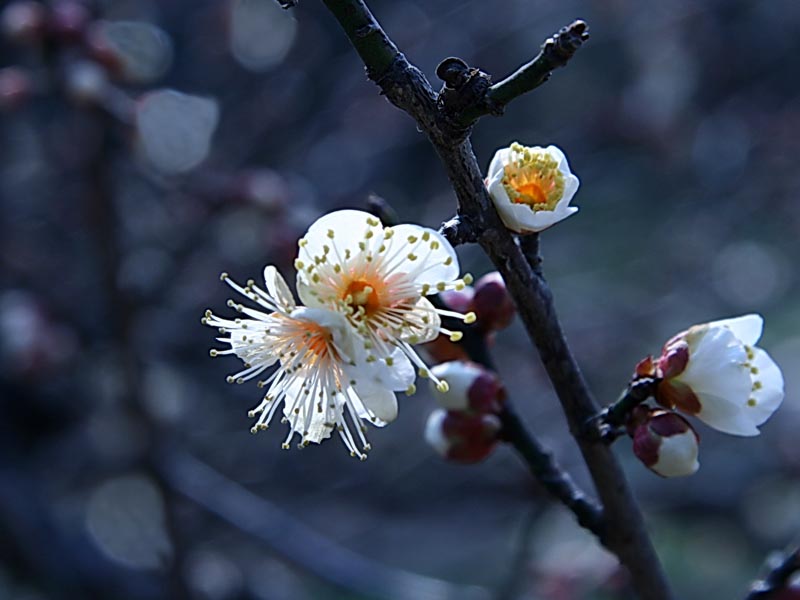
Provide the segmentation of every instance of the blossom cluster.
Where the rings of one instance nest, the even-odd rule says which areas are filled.
[[[664,477],[693,474],[699,466],[697,459],[699,437],[686,419],[673,411],[696,417],[714,429],[729,434],[743,436],[758,436],[760,427],[781,404],[784,396],[784,383],[781,371],[767,352],[755,345],[762,335],[763,320],[760,315],[751,314],[738,317],[695,325],[669,339],[658,358],[647,357],[636,366],[636,378],[651,377],[657,381],[654,392],[655,400],[662,408],[653,410],[642,407],[632,413],[629,431],[634,440],[634,453],[651,469]]]
[[[409,224],[385,227],[369,213],[344,209],[324,216],[312,224],[300,241],[295,263],[297,291],[302,304],[298,304],[284,279],[272,265],[264,269],[264,288],[251,279],[242,286],[224,273],[221,279],[259,308],[229,300],[227,305],[243,316],[231,319],[207,311],[202,322],[221,331],[218,340],[229,347],[210,351],[212,356],[233,354],[243,361],[244,369],[228,377],[228,382],[243,383],[276,366],[258,385],[266,391],[261,403],[249,412],[257,420],[250,431],[266,430],[279,409],[290,430],[282,446],[287,450],[294,435],[300,436],[300,447],[329,438],[335,430],[353,456],[365,459],[370,446],[365,437],[365,422],[381,427],[397,417],[396,392],[415,393],[415,371],[431,380],[440,392],[448,391],[447,381],[428,368],[413,346],[433,340],[443,333],[456,342],[462,334],[442,326],[442,317],[473,323],[476,315],[434,307],[426,296],[450,290],[461,290],[472,281],[470,276],[459,277],[459,262],[451,244],[435,230]]]

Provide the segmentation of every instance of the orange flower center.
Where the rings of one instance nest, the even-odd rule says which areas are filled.
[[[377,288],[384,285],[359,279],[350,282],[344,292],[342,298],[345,302],[353,307],[358,313],[362,307],[367,317],[372,315],[382,308],[381,296]]]
[[[512,203],[529,205],[533,211],[545,210],[552,211],[564,195],[565,183],[564,175],[559,168],[558,162],[548,153],[544,151],[538,151],[516,144],[512,144],[512,161],[504,167],[503,185]]]

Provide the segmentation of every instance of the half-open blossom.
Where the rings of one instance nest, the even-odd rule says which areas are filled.
[[[488,191],[504,224],[513,231],[521,233],[541,231],[577,212],[579,208],[568,205],[579,187],[579,179],[571,173],[566,157],[560,149],[552,145],[544,148],[538,146],[527,147],[515,142],[508,147],[497,150],[491,162],[487,177]]]
[[[646,467],[663,477],[678,477],[691,475],[699,469],[698,454],[699,437],[687,420],[676,413],[669,411],[640,406],[634,411],[633,420],[635,424],[630,427],[630,433],[633,440],[633,452]]]
[[[342,313],[364,339],[368,362],[382,362],[392,370],[400,363],[413,363],[423,376],[430,376],[441,389],[447,389],[447,383],[433,376],[411,345],[432,341],[442,332],[456,342],[463,334],[442,327],[440,316],[454,317],[469,323],[475,321],[475,314],[435,308],[425,296],[452,289],[462,289],[471,282],[471,277],[459,278],[459,267],[456,253],[448,241],[435,230],[409,224],[383,227],[379,220],[368,213],[352,210],[341,210],[324,216],[313,223],[299,243],[299,254],[295,263],[298,273],[298,294],[307,306],[330,308]],[[415,388],[412,383],[408,390],[411,394]]]
[[[369,365],[362,349],[363,343],[341,313],[327,309],[298,307],[286,283],[274,267],[268,266],[264,272],[266,290],[259,287],[251,279],[243,288],[224,273],[221,279],[264,310],[257,310],[229,299],[228,305],[248,318],[224,319],[207,311],[202,323],[217,328],[224,335],[217,340],[230,345],[228,349],[211,351],[211,356],[234,354],[244,362],[244,369],[228,377],[230,383],[240,383],[258,376],[277,363],[277,368],[257,385],[267,391],[261,403],[249,413],[251,417],[259,416],[251,432],[267,429],[276,412],[282,405],[283,421],[290,425],[290,431],[283,445],[287,450],[294,434],[300,435],[302,446],[328,438],[335,428],[352,455],[365,459],[369,445],[365,438],[363,420],[382,426],[396,418],[397,404],[393,389],[405,389],[414,376],[413,370],[399,367],[387,372],[379,371],[380,365]]]
[[[696,325],[670,339],[665,345],[661,356],[654,364],[655,374],[663,379],[656,388],[656,400],[663,406],[677,409],[696,416],[712,427],[726,433],[745,436],[758,435],[758,427],[765,422],[780,405],[784,396],[783,376],[778,366],[764,350],[755,346],[762,333],[763,319],[757,313],[744,316]]]

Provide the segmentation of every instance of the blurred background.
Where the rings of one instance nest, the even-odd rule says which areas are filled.
[[[400,401],[400,418],[388,428],[369,432],[374,450],[364,464],[350,458],[338,439],[300,451],[280,451],[281,426],[252,437],[247,412],[261,397],[254,383],[229,387],[224,376],[240,369],[235,358],[209,359],[214,332],[199,325],[206,307],[222,313],[229,290],[217,278],[223,269],[239,281],[259,277],[265,264],[274,263],[290,278],[297,239],[317,216],[337,208],[364,208],[371,192],[385,198],[403,219],[435,228],[454,213],[455,199],[437,158],[412,121],[381,98],[322,2],[305,0],[288,12],[270,0],[65,0],[51,3],[3,2],[0,48],[0,356],[0,599],[399,599],[480,598],[565,600],[628,598],[615,562],[536,486],[513,451],[501,447],[477,467],[447,463],[423,442],[422,431],[433,404],[426,390]],[[481,165],[510,141],[563,147],[582,184],[574,201],[580,213],[542,236],[544,263],[568,337],[599,402],[610,403],[624,387],[636,362],[689,324],[756,311],[767,319],[762,344],[784,369],[786,403],[757,438],[726,437],[699,424],[702,469],[690,479],[661,480],[636,461],[625,438],[616,445],[680,599],[740,598],[769,551],[784,546],[800,532],[800,404],[800,314],[797,258],[800,251],[800,79],[800,4],[793,0],[749,1],[517,0],[371,0],[370,7],[402,50],[432,80],[439,60],[455,54],[499,79],[536,54],[541,41],[577,17],[590,23],[592,41],[545,86],[513,103],[502,118],[484,118],[475,129],[473,143]],[[496,336],[492,350],[502,378],[525,419],[583,486],[591,486],[536,355],[517,322]],[[492,268],[478,249],[461,247],[463,269],[479,276]]]

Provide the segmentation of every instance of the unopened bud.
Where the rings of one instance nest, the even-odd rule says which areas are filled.
[[[0,26],[5,37],[11,41],[27,43],[38,40],[44,29],[47,12],[45,8],[40,2],[32,1],[17,1],[9,4],[5,7],[0,15]]]
[[[635,410],[632,418],[633,423],[630,428],[633,439],[633,452],[645,466],[662,477],[674,477],[687,476],[696,472],[699,467],[698,457],[699,437],[687,420],[674,412],[640,406]]]
[[[502,384],[494,373],[477,364],[458,360],[439,364],[432,368],[432,373],[436,378],[446,380],[449,384],[449,392],[443,393],[433,388],[433,394],[438,404],[445,409],[453,411],[470,411],[478,413],[498,413],[501,409],[505,394]]]
[[[469,313],[472,309],[472,302],[474,294],[474,288],[466,285],[463,289],[457,290],[448,290],[440,293],[438,298],[445,304],[448,309],[464,314]]]
[[[91,20],[91,16],[87,8],[82,3],[75,0],[60,0],[53,5],[49,25],[50,30],[55,36],[63,41],[72,42],[77,42],[83,39],[87,27]]]
[[[17,108],[29,98],[33,90],[33,82],[27,71],[17,67],[8,67],[0,70],[0,110],[12,110]]]
[[[470,464],[478,462],[489,456],[497,444],[501,425],[499,418],[494,415],[470,415],[463,413],[446,411],[442,409],[437,409],[429,416],[425,431],[425,439],[439,455],[449,460],[466,464]]]
[[[79,104],[84,104],[88,105],[100,103],[108,91],[108,79],[104,68],[93,62],[83,60],[76,62],[68,67],[65,74],[65,89],[70,98]]]
[[[433,361],[438,363],[458,360],[469,361],[469,356],[465,349],[464,344],[451,342],[447,336],[440,335],[431,342],[424,344],[424,348]]]
[[[515,316],[516,310],[510,295],[500,274],[496,271],[488,273],[479,279],[474,286],[475,291],[472,303],[473,309],[477,316],[477,326],[486,332],[500,330],[509,326]]]

